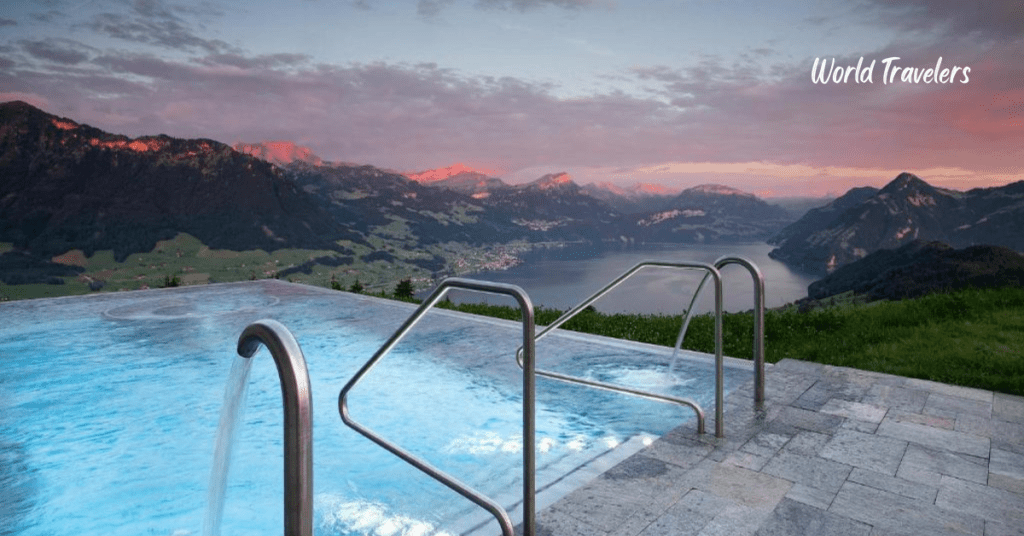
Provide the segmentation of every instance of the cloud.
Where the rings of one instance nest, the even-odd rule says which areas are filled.
[[[54,38],[40,41],[21,41],[22,48],[33,57],[57,63],[68,65],[78,65],[90,57],[85,51],[94,49],[76,41],[66,39]]]
[[[868,0],[879,9],[879,16],[882,21],[894,26],[910,30],[929,30],[938,26],[950,35],[962,35],[974,33],[988,37],[1013,40],[1024,37],[1024,4],[1017,0],[991,0],[980,2],[966,2],[959,0]]]
[[[104,35],[125,41],[190,52],[199,50],[210,54],[237,53],[238,49],[221,40],[203,38],[198,35],[194,26],[180,16],[176,12],[194,16],[217,16],[220,12],[211,8],[169,8],[161,0],[135,0],[129,4],[128,14],[104,12],[96,15],[83,26]]]
[[[34,21],[42,23],[50,23],[54,22],[59,19],[67,17],[67,15],[59,11],[55,10],[48,10],[47,12],[41,13],[32,13],[30,16]]]
[[[475,4],[478,8],[493,10],[501,10],[525,12],[550,6],[567,10],[578,10],[601,6],[608,7],[612,5],[608,0],[477,0]],[[428,18],[436,17],[445,8],[456,0],[419,0],[417,4],[417,13],[421,16]]]
[[[562,98],[558,86],[511,77],[479,76],[432,64],[376,63],[324,64],[305,54],[253,54],[207,38],[195,18],[200,8],[183,9],[155,0],[131,3],[120,13],[104,13],[89,21],[105,36],[187,53],[178,55],[135,45],[132,51],[87,49],[65,38],[18,42],[22,53],[8,55],[0,65],[0,88],[70,108],[53,111],[108,130],[133,135],[164,133],[181,137],[207,137],[227,142],[285,138],[310,147],[322,157],[400,169],[427,169],[465,161],[507,172],[522,170],[625,169],[633,176],[658,176],[671,181],[787,181],[810,188],[839,173],[848,180],[909,170],[967,170],[971,173],[941,172],[948,184],[969,184],[980,176],[1009,177],[1020,175],[1019,147],[1024,145],[1022,119],[1023,39],[979,39],[977,33],[929,40],[916,36],[862,53],[868,61],[897,55],[901,65],[928,68],[943,56],[944,65],[972,66],[970,85],[882,84],[880,65],[873,84],[813,84],[810,75],[813,58],[796,58],[762,47],[727,59],[709,54],[690,66],[642,65],[614,73],[618,87],[643,87],[635,92],[608,91]],[[548,6],[578,10],[606,3],[493,0],[478,7],[523,11]],[[716,163],[699,173],[680,170],[686,162]],[[855,64],[862,52],[834,58],[839,65]],[[448,0],[419,3],[443,9]],[[665,161],[673,173],[655,173]],[[602,170],[604,181],[619,176]],[[742,169],[722,167],[738,161]]]
[[[495,9],[515,10],[523,12],[533,9],[551,6],[566,9],[581,9],[608,5],[608,2],[596,0],[477,0],[477,5],[484,8]]]
[[[236,67],[240,69],[272,69],[284,67],[293,67],[309,63],[312,59],[308,54],[280,53],[266,55],[248,56],[237,53],[226,53],[209,55],[199,60],[203,65],[223,65]]]
[[[0,27],[10,26],[14,26],[18,25],[17,21],[16,21],[12,19],[4,18],[0,18]]]
[[[444,7],[451,4],[453,0],[419,0],[417,4],[417,14],[423,17],[430,18],[435,17],[440,14]]]

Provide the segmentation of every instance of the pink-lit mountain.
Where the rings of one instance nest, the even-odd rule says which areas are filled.
[[[582,187],[587,194],[606,202],[624,214],[648,213],[664,209],[671,198],[679,194],[680,190],[659,185],[637,182],[630,186],[624,187],[610,182],[589,183]]]
[[[45,259],[77,248],[90,253],[111,248],[118,259],[151,250],[156,242],[185,231],[212,248],[237,250],[290,248],[332,250],[342,255],[329,262],[353,262],[338,240],[361,244],[386,244],[363,261],[398,259],[394,252],[417,250],[433,243],[492,244],[517,240],[584,242],[658,241],[663,242],[761,240],[782,227],[769,220],[749,221],[760,199],[707,188],[689,193],[697,199],[687,201],[685,191],[661,209],[629,215],[584,190],[565,172],[553,172],[526,184],[510,185],[464,165],[414,174],[421,182],[373,166],[329,163],[295,142],[240,143],[237,150],[213,140],[147,136],[129,139],[52,115],[19,101],[0,105],[0,242],[12,242],[17,250]],[[443,262],[436,259],[422,260],[431,271],[440,270]]]
[[[44,257],[61,254],[71,249],[81,249],[90,255],[96,250],[111,249],[119,260],[134,252],[150,251],[157,241],[172,238],[179,232],[189,233],[211,247],[238,250],[257,249],[272,250],[284,247],[335,249],[334,240],[356,237],[330,217],[313,198],[298,189],[278,168],[210,139],[180,139],[162,135],[133,138],[109,133],[65,118],[54,116],[18,100],[0,105],[0,241],[12,242],[16,249]]]
[[[244,154],[248,154],[260,159],[280,166],[290,164],[294,162],[302,162],[316,166],[323,164],[323,160],[307,147],[301,146],[291,141],[263,141],[265,142],[246,143],[240,142],[232,146],[235,150]]]
[[[579,189],[578,185],[574,182],[571,176],[565,172],[558,172],[545,175],[533,181],[522,186],[522,188],[534,188],[542,190],[572,188]]]
[[[457,163],[447,167],[425,171],[404,173],[405,176],[417,182],[427,184],[454,178],[473,179],[479,180],[494,177],[494,173],[488,170],[472,168],[461,163]]]

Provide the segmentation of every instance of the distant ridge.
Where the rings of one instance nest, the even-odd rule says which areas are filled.
[[[809,211],[804,217],[783,229],[769,241],[778,247],[771,252],[772,257],[810,272],[827,273],[880,249],[895,249],[915,240],[938,241],[960,248],[980,244],[1000,245],[1018,251],[1024,250],[1024,180],[995,188],[980,188],[961,192],[934,187],[915,175],[903,172],[880,190],[865,188],[851,190],[825,207]]]
[[[663,210],[650,214],[633,216],[639,235],[648,241],[711,243],[746,241],[760,241],[766,239],[792,220],[788,213],[780,207],[768,203],[751,194],[722,185],[701,185],[683,191],[666,202]]]
[[[984,288],[1008,286],[1024,286],[1024,256],[1007,248],[998,246],[980,245],[957,249],[942,243],[915,240],[897,249],[882,249],[841,267],[825,278],[810,284],[807,297],[818,300],[850,291],[859,295],[867,295],[870,300],[888,299],[893,300],[917,297],[932,293],[971,288]]]

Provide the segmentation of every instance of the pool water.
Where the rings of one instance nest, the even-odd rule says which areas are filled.
[[[239,333],[253,320],[272,317],[286,325],[296,337],[307,360],[313,393],[315,530],[318,535],[404,535],[457,534],[487,521],[489,515],[344,426],[337,413],[338,390],[412,312],[409,305],[275,281],[241,283],[0,304],[0,535],[201,535],[218,419]],[[521,374],[513,358],[522,334],[517,324],[434,310],[349,394],[352,417],[511,508],[521,497]],[[633,439],[660,435],[692,418],[690,410],[537,378],[537,460],[539,489]],[[264,348],[253,359],[247,403],[229,476],[221,533],[233,535],[279,534],[282,526],[282,404],[276,368]],[[713,412],[713,369],[706,360],[689,356],[667,377],[670,351],[571,334],[554,334],[537,343],[538,366],[693,398]],[[749,367],[726,367],[727,390],[751,379]]]

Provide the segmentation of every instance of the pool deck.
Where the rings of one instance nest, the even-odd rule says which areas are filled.
[[[767,370],[765,409],[755,410],[749,385],[727,398],[724,413],[726,438],[717,441],[712,433],[698,438],[693,424],[682,426],[537,514],[538,536],[778,535],[1024,535],[1024,398],[1020,397],[890,375],[785,359]]]

